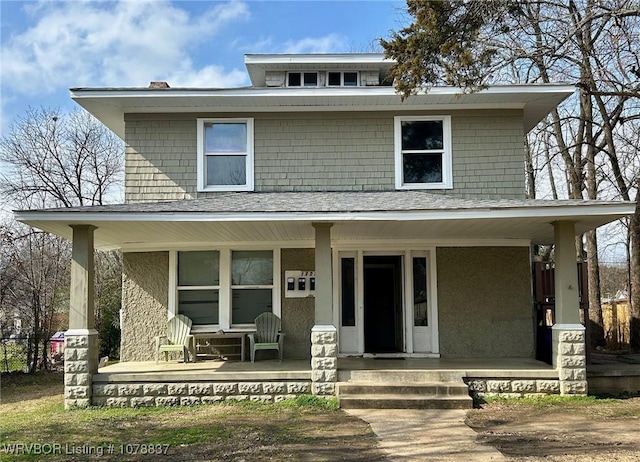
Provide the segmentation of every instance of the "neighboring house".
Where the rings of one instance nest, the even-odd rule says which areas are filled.
[[[623,202],[526,200],[524,190],[524,136],[556,106],[575,92],[572,85],[504,85],[468,94],[451,87],[434,87],[402,102],[387,77],[391,62],[376,54],[275,55],[247,55],[245,61],[253,86],[245,88],[171,88],[160,81],[147,88],[72,88],[70,96],[126,142],[125,204],[17,212],[18,220],[74,240],[74,280],[68,344],[93,349],[91,249],[121,249],[124,255],[121,361],[154,359],[153,337],[165,331],[167,317],[182,312],[193,319],[193,332],[250,331],[257,314],[269,310],[280,316],[286,333],[284,357],[311,359],[315,394],[334,393],[336,355],[447,358],[535,358],[535,326],[532,296],[532,245],[556,243],[556,324],[554,332],[554,366],[558,369],[561,393],[586,393],[583,329],[579,319],[574,236],[633,212],[633,204]]]

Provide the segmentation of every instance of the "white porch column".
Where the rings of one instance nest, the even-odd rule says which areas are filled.
[[[575,230],[574,223],[570,221],[554,222],[555,262],[555,323],[552,328],[552,352],[553,364],[559,373],[561,394],[573,394],[582,395],[587,394],[585,328],[580,322],[578,275],[575,254]]]
[[[312,223],[315,230],[315,275],[316,279],[315,302],[315,320],[311,335],[312,393],[318,395],[334,395],[337,378],[337,330],[333,323],[332,305],[333,301],[331,253],[331,238],[330,231],[333,223]]]
[[[69,328],[65,333],[65,408],[76,406],[85,407],[91,405],[92,387],[92,375],[97,372],[98,358],[98,339],[94,321],[94,233],[95,227],[90,225],[71,225],[73,232],[73,241],[71,270]]]

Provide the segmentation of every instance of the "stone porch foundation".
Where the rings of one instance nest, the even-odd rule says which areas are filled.
[[[317,325],[312,328],[311,338],[312,360],[311,358],[312,380],[312,392],[314,395],[327,396],[334,396],[336,393],[337,371],[337,353],[338,349],[337,340],[337,328],[331,325],[325,326],[319,326]]]
[[[563,395],[587,395],[586,362],[585,329],[582,325],[569,325],[557,324],[552,327],[552,339],[554,361],[554,365],[558,371],[560,382],[560,393]]]
[[[305,381],[235,382],[190,381],[165,383],[143,382],[94,384],[92,404],[101,406],[122,407],[186,406],[190,405],[209,404],[225,401],[233,401],[278,402],[304,394],[309,394],[311,390],[311,384]]]
[[[65,408],[76,407],[86,407],[92,404],[92,380],[93,374],[97,372],[98,366],[98,335],[96,331],[69,330],[65,333],[64,370],[65,368],[64,383]]]
[[[485,397],[497,396],[510,397],[520,397],[536,395],[545,395],[560,394],[560,381],[552,379],[511,378],[488,378],[484,377],[480,378],[466,377],[462,379],[469,388],[469,394],[475,399],[481,399]]]

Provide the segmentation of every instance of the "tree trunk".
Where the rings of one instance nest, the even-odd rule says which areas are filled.
[[[630,256],[631,276],[630,281],[631,291],[630,298],[631,302],[630,311],[630,349],[634,352],[640,352],[640,204],[636,196],[636,206],[635,213],[630,221],[629,231],[631,244],[630,247]]]
[[[601,294],[599,268],[598,260],[596,231],[588,231],[586,235],[587,264],[588,270],[588,292],[589,296],[588,317],[585,321],[589,323],[589,339],[591,348],[601,347],[605,347],[604,325],[601,301]]]

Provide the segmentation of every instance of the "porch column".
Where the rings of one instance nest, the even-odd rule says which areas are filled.
[[[580,320],[578,274],[575,253],[575,230],[574,223],[570,221],[554,222],[555,264],[555,323],[552,328],[552,351],[553,365],[559,371],[560,387],[560,393],[564,395],[572,394],[583,395],[587,394],[585,329]]]
[[[97,372],[98,358],[98,338],[94,322],[94,233],[95,227],[90,225],[71,225],[73,232],[72,257],[71,266],[69,328],[65,333],[65,408],[77,406],[84,407],[91,405],[92,389],[92,375]]]
[[[331,250],[331,236],[330,231],[333,223],[312,223],[315,230],[315,272],[316,280],[315,303],[315,320],[311,335],[312,358],[311,362],[312,372],[312,393],[316,395],[334,395],[337,378],[337,330],[333,323],[333,313],[332,306],[333,300]]]

